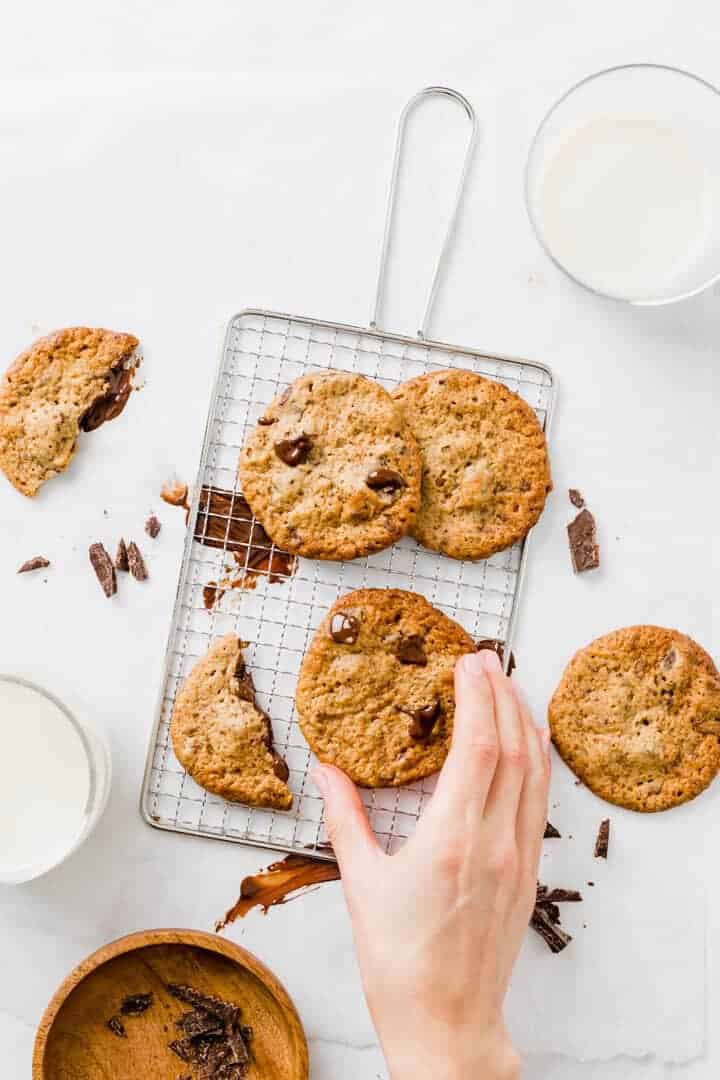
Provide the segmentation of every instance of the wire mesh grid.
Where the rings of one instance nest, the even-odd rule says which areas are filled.
[[[271,400],[291,382],[308,371],[334,369],[355,371],[375,379],[388,389],[424,372],[462,366],[508,385],[532,406],[547,431],[554,393],[552,373],[542,365],[394,335],[254,310],[236,315],[229,324],[211,404],[168,645],[164,680],[143,783],[142,810],[145,820],[159,828],[257,845],[283,851],[309,851],[328,858],[321,800],[309,776],[313,758],[300,729],[294,706],[295,686],[304,652],[329,606],[346,591],[367,587],[395,587],[419,592],[478,639],[494,638],[504,642],[509,656],[528,541],[479,562],[458,561],[429,551],[407,538],[372,556],[343,563],[298,559],[292,576],[273,581],[271,560],[261,570],[250,566],[251,544],[230,543],[231,524],[241,521],[250,540],[258,528],[235,483],[240,448]],[[288,763],[294,807],[288,812],[258,809],[226,801],[201,789],[176,760],[169,735],[173,703],[183,680],[215,639],[231,631],[248,643],[244,655],[253,678],[259,704],[272,719],[275,747]],[[403,788],[361,790],[374,831],[385,850],[393,853],[412,832],[435,783],[432,777]],[[210,514],[198,510],[203,488],[230,493],[221,512],[220,538],[213,547],[206,544]],[[207,589],[226,579],[231,565],[239,588],[228,589],[210,608],[206,607]],[[271,543],[266,552],[272,560],[275,550]]]

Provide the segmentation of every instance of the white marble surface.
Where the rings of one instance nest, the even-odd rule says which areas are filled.
[[[140,823],[137,801],[182,541],[182,515],[160,506],[156,494],[170,470],[193,476],[221,329],[231,312],[251,304],[353,322],[369,319],[395,116],[410,92],[432,81],[461,88],[477,105],[484,132],[449,273],[432,327],[438,337],[543,360],[555,368],[561,389],[552,447],[557,491],[536,533],[517,647],[522,682],[540,713],[570,651],[611,626],[639,620],[678,624],[719,654],[716,496],[719,292],[661,311],[632,311],[594,299],[573,288],[540,255],[523,211],[520,173],[529,138],[545,108],[566,85],[589,70],[635,58],[675,62],[719,82],[720,13],[708,2],[571,3],[490,2],[289,4],[241,11],[231,3],[127,3],[101,15],[91,3],[12,6],[0,42],[1,296],[0,355],[10,358],[40,332],[78,321],[134,330],[144,340],[146,385],[120,420],[91,436],[69,471],[32,503],[0,485],[0,565],[4,567],[0,668],[33,676],[95,718],[112,742],[116,777],[107,816],[87,846],[53,875],[23,888],[0,891],[0,1030],[8,1080],[27,1077],[34,1027],[57,982],[84,954],[126,931],[163,924],[209,927],[235,894],[240,877],[265,861],[257,850],[160,834]],[[242,923],[231,934],[271,962],[299,1004],[311,1040],[313,1080],[373,1080],[386,1074],[359,991],[340,889],[332,884],[298,904]],[[672,1067],[647,1059],[581,1065],[554,1055],[532,1056],[525,1071],[530,1080],[698,1080],[720,1070],[717,905],[708,904],[707,1049],[695,1063]],[[138,534],[150,508],[161,513],[164,531],[148,548],[152,580],[106,603],[86,565],[87,542]],[[601,521],[605,568],[590,581],[570,577],[564,540],[569,483],[584,489]],[[407,217],[391,293],[390,324],[412,332],[423,294],[423,232]],[[684,819],[688,861],[702,866],[711,890],[720,880],[710,832],[719,799],[712,791]],[[38,551],[54,560],[48,575],[15,578],[14,567]],[[141,108],[156,124],[156,138],[138,148],[135,118]],[[421,221],[435,198],[423,189],[408,205]],[[673,979],[659,955],[648,971],[648,980]],[[191,70],[233,73],[231,81],[183,75]],[[574,808],[564,801],[558,812],[571,823]],[[700,917],[690,896],[687,918]]]

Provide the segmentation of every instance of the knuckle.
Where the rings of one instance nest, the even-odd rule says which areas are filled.
[[[497,743],[491,740],[485,739],[477,739],[472,745],[472,752],[474,757],[479,764],[488,765],[493,765],[497,762],[499,755],[499,749]]]
[[[516,744],[504,748],[502,758],[505,765],[513,769],[521,770],[527,768],[529,761],[529,755],[526,747]]]
[[[509,843],[498,845],[488,853],[488,870],[493,877],[504,880],[515,876],[518,868],[518,855],[515,846]]]

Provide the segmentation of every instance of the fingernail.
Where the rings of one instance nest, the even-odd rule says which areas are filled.
[[[312,773],[312,778],[313,782],[320,792],[323,797],[327,794],[329,785],[328,786],[327,772],[321,767],[317,767]]]
[[[461,660],[463,670],[470,675],[484,675],[484,667],[482,661],[482,653],[470,653],[464,655]]]
[[[501,672],[502,668],[500,660],[497,654],[492,649],[483,649],[477,654],[483,667],[486,672]]]

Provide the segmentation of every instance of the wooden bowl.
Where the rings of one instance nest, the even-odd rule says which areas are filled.
[[[168,1049],[168,1043],[181,1035],[173,1022],[189,1007],[168,994],[167,983],[183,983],[241,1005],[243,1023],[253,1027],[252,1058],[247,1080],[308,1080],[308,1050],[302,1024],[291,999],[276,977],[252,954],[225,939],[203,932],[167,929],[135,933],[107,945],[86,959],[68,976],[51,999],[39,1026],[34,1047],[32,1080],[136,1080],[147,1077],[156,1080],[176,1080],[180,1076],[196,1074]],[[142,1016],[122,1018],[128,1038],[120,1038],[107,1028],[107,1020],[118,1011],[124,996],[152,990],[154,1003]]]

